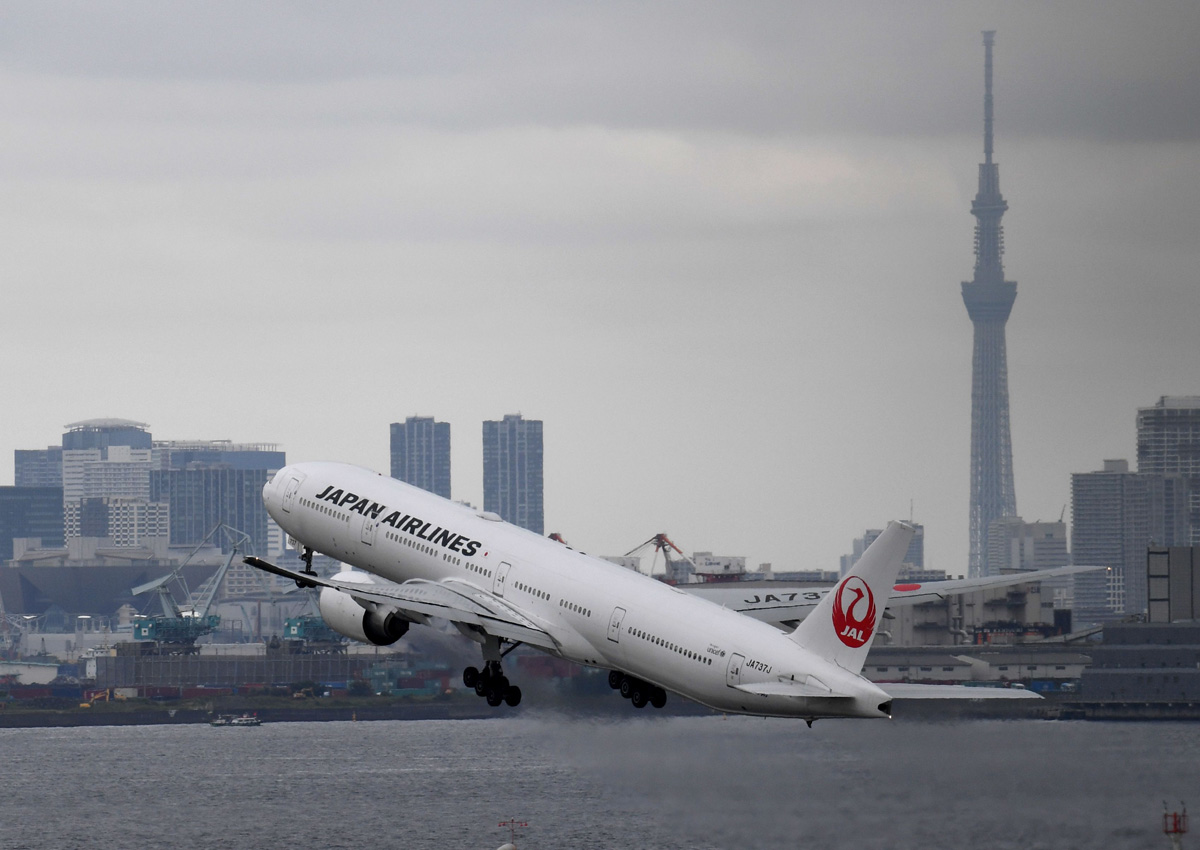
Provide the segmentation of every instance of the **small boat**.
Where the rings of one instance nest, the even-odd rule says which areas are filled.
[[[230,715],[219,715],[210,720],[210,726],[259,726],[263,724],[257,716],[246,714],[238,716]]]

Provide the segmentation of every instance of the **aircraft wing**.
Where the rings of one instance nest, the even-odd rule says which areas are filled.
[[[960,685],[927,685],[912,683],[876,683],[878,687],[895,699],[956,699],[963,700],[992,699],[1041,699],[1042,697],[1033,691],[1017,688],[989,687],[980,687]]]
[[[244,562],[261,570],[293,580],[301,587],[328,587],[345,593],[358,600],[392,608],[420,623],[426,622],[428,617],[439,617],[464,626],[479,629],[491,635],[547,649],[557,649],[558,645],[547,632],[515,608],[496,596],[466,583],[455,581],[435,582],[417,579],[398,584],[372,575],[372,583],[347,581],[302,573],[276,566],[256,557],[246,557]]]
[[[694,594],[722,606],[781,628],[794,628],[820,601],[829,590],[825,587],[799,586],[783,581],[766,582],[695,584],[676,585],[677,589]],[[1094,566],[1066,566],[1057,568],[996,576],[917,583],[896,584],[887,603],[891,607],[936,601],[952,595],[988,588],[995,588],[1040,581],[1046,579],[1106,568]]]
[[[1102,569],[1107,567],[1078,565],[992,576],[918,583],[903,583],[895,585],[888,602],[889,606],[918,604],[942,599],[948,596],[982,589],[1003,587],[1040,581],[1046,579]]]

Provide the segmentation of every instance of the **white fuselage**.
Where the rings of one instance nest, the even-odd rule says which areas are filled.
[[[888,695],[861,676],[811,653],[771,626],[502,521],[497,517],[444,499],[381,474],[346,464],[318,462],[288,466],[265,486],[263,496],[268,512],[288,535],[306,546],[397,584],[414,579],[463,581],[506,600],[552,637],[558,648],[549,651],[572,662],[620,671],[722,711],[796,717],[846,716],[887,717]],[[737,688],[742,684],[805,680],[809,676],[851,699],[752,694]]]

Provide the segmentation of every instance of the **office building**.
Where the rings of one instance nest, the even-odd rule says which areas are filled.
[[[236,469],[225,466],[201,467],[176,470],[155,470],[150,475],[150,502],[167,504],[169,508],[169,535],[171,546],[199,544],[221,523],[249,535],[253,547],[253,554],[263,555],[271,550],[268,532],[269,517],[262,502],[262,490],[272,473],[264,469]],[[234,543],[223,537],[210,541],[228,551]]]
[[[539,534],[544,534],[543,485],[543,423],[538,420],[526,420],[519,414],[505,416],[501,421],[484,421],[483,426],[483,460],[484,510],[496,513],[505,520]]]
[[[962,283],[962,297],[974,327],[972,370],[972,416],[970,486],[970,576],[984,575],[988,547],[988,530],[994,519],[1017,514],[1013,475],[1007,373],[1005,326],[1016,297],[1017,283],[1005,280],[1002,259],[1004,244],[1001,219],[1008,206],[1000,192],[998,165],[993,160],[992,51],[995,33],[987,30],[984,34],[985,56],[984,146],[985,162],[979,165],[978,190],[971,209],[977,221],[975,229],[975,263],[973,280]]]
[[[1076,627],[1110,621],[1127,614],[1144,612],[1147,604],[1146,561],[1148,546],[1178,546],[1187,538],[1187,479],[1181,476],[1130,472],[1126,460],[1106,460],[1101,471],[1072,474],[1072,556],[1075,564],[1110,567],[1110,572],[1099,571],[1075,575],[1074,616]]]
[[[14,450],[14,484],[18,487],[62,487],[62,446],[51,446],[43,450]]]
[[[999,575],[1014,572],[1050,569],[1070,564],[1066,523],[1062,522],[1026,522],[1020,517],[1006,517],[994,520],[989,529],[989,548],[985,575]]]
[[[450,423],[437,422],[431,417],[415,417],[409,417],[402,423],[391,423],[390,428],[390,473],[392,477],[448,499],[451,497],[451,454]]]
[[[42,546],[63,547],[63,500],[61,487],[16,487],[2,486],[0,490],[0,563],[11,560],[14,556],[14,538],[39,538]]]
[[[1189,545],[1200,545],[1200,396],[1163,396],[1154,407],[1139,408],[1137,414],[1137,456],[1138,472],[1167,475],[1181,475],[1189,478],[1188,507],[1188,519],[1189,529],[1187,541]]]
[[[64,533],[67,540],[83,536],[83,521],[84,501],[114,499],[144,503],[149,500],[149,474],[154,465],[152,437],[144,423],[109,418],[89,420],[68,425],[62,439],[62,457]],[[94,505],[89,515],[94,519],[97,510]],[[89,522],[89,531],[95,531],[94,522]]]
[[[238,443],[228,440],[177,440],[173,441],[155,441],[153,445],[156,468],[179,470],[199,468],[224,468],[244,470],[267,470],[273,473],[286,466],[286,453],[278,449],[277,445],[269,443]]]

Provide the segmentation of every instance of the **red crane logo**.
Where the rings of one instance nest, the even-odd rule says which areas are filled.
[[[857,576],[851,576],[840,585],[835,596],[832,617],[833,626],[838,637],[846,646],[853,648],[861,647],[871,639],[875,626],[877,610],[871,589],[863,579]]]

